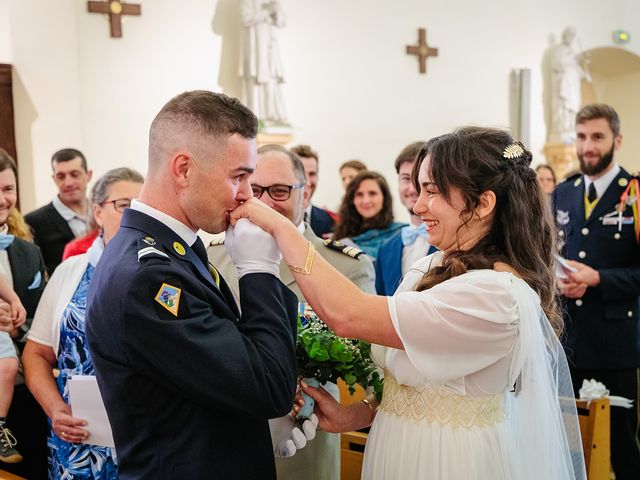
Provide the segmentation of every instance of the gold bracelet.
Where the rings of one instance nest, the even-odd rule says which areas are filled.
[[[308,241],[308,250],[306,259],[304,267],[299,267],[293,266],[286,262],[288,267],[292,272],[299,273],[305,275],[310,275],[313,263],[315,256],[315,248],[312,242]]]
[[[376,410],[377,410],[368,399],[365,398],[360,400],[363,404],[367,405],[371,412],[371,423],[373,422],[373,418],[374,418],[376,414]]]

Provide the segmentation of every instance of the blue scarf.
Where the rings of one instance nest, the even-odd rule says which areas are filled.
[[[408,225],[405,223],[394,222],[384,229],[374,229],[368,230],[359,235],[353,237],[352,240],[358,247],[375,260],[382,244],[391,237],[395,235],[399,230]]]

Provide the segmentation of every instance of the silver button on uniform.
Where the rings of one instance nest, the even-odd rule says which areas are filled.
[[[621,236],[620,233],[615,233],[614,235],[614,239],[618,240],[618,238],[619,240]]]
[[[583,305],[583,301],[581,299],[577,299],[575,303],[577,307],[578,306],[579,307]]]
[[[579,258],[583,259],[587,256],[585,251],[580,251],[578,254]]]
[[[582,235],[587,236],[589,233],[589,229],[587,227],[583,227],[581,231]]]
[[[628,311],[628,314],[627,312],[628,317],[632,317],[633,316],[633,312],[632,311]]]

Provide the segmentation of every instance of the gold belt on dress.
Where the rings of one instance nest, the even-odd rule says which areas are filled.
[[[378,410],[397,416],[430,423],[436,422],[442,425],[449,425],[455,428],[468,428],[486,426],[501,422],[506,418],[503,394],[483,397],[471,397],[459,395],[441,386],[427,386],[419,388],[398,384],[396,380],[389,372],[385,371],[383,397]]]

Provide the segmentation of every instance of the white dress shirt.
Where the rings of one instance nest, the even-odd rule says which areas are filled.
[[[191,248],[197,239],[197,234],[193,230],[183,223],[171,216],[144,203],[139,200],[133,199],[130,208],[143,213],[155,219],[168,227],[184,240]]]
[[[85,235],[90,229],[90,224],[89,220],[92,214],[90,201],[86,200],[87,209],[85,216],[81,216],[62,202],[58,196],[56,195],[53,199],[52,203],[57,212],[60,214],[67,223],[72,231],[75,237],[80,237]]]

